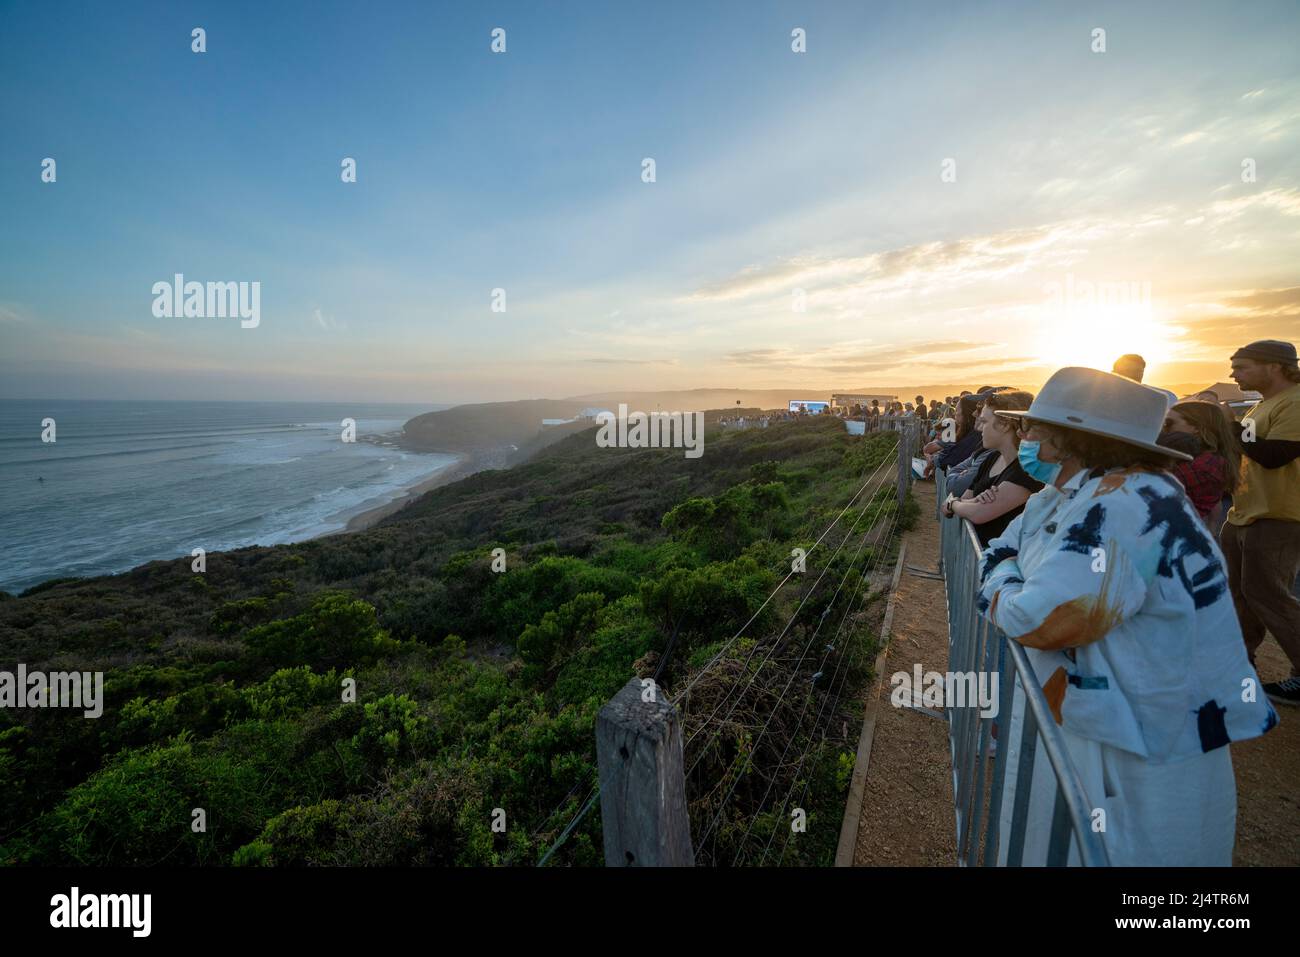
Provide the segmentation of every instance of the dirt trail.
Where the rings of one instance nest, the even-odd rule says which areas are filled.
[[[854,858],[854,866],[954,866],[956,852],[951,770],[946,723],[917,712],[889,705],[890,675],[920,663],[924,670],[945,670],[947,659],[946,605],[941,581],[918,577],[904,569],[899,585],[885,665],[871,693],[877,695],[876,721]],[[1231,746],[1238,791],[1237,840],[1233,863],[1238,866],[1294,866],[1300,863],[1300,708],[1277,706],[1282,723],[1263,737]],[[939,553],[939,527],[934,518],[934,484],[920,481],[913,488],[923,513],[916,529],[906,534],[906,565],[935,571]],[[1288,661],[1271,637],[1260,649],[1258,663],[1262,681],[1275,681],[1289,674]]]
[[[1280,717],[1279,725],[1262,737],[1230,746],[1238,790],[1237,837],[1234,858],[1235,866],[1300,866],[1300,707],[1275,705]],[[1289,661],[1270,635],[1257,652],[1257,669],[1262,682],[1278,681],[1290,674]]]
[[[913,710],[891,707],[889,676],[898,671],[911,672],[917,662],[927,671],[947,669],[948,635],[943,582],[911,575],[904,567],[897,591],[886,660],[878,681],[875,736],[872,746],[854,860],[854,866],[952,866],[956,853],[951,767],[946,723]],[[934,484],[920,481],[913,488],[922,512],[916,528],[906,534],[906,565],[935,571],[939,560],[939,527],[934,518]]]

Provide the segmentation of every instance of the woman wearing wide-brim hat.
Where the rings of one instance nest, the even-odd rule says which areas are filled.
[[[983,552],[980,608],[1008,637],[1025,646],[1084,785],[1113,865],[1230,865],[1235,837],[1236,792],[1228,744],[1262,735],[1278,722],[1247,657],[1229,588],[1222,554],[1176,480],[1164,469],[1188,456],[1156,444],[1168,406],[1163,393],[1119,376],[1086,368],[1062,368],[1050,378],[1027,411],[998,411],[998,415],[1019,420],[1021,465],[1047,486],[1029,499],[1022,514]],[[1050,762],[1037,760],[1025,841],[1026,863],[1043,863],[1053,809]],[[1007,730],[1007,789],[1003,801],[1003,827],[1009,827],[1022,711],[1020,699]]]

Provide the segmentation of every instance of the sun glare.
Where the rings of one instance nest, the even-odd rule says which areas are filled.
[[[1054,368],[1066,366],[1082,366],[1109,371],[1117,357],[1127,353],[1137,353],[1146,359],[1149,370],[1164,364],[1168,359],[1170,344],[1170,333],[1152,314],[1148,306],[1108,305],[1075,310],[1063,319],[1059,312],[1043,319],[1037,338],[1037,354],[1044,363]]]

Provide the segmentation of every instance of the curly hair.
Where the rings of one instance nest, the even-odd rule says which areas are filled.
[[[1075,458],[1086,468],[1135,468],[1152,471],[1168,471],[1177,461],[1171,456],[1144,449],[1119,440],[1062,426],[1034,421],[1038,431],[1047,435],[1052,443],[1062,452]]]

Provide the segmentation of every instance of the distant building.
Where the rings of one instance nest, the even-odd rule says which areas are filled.
[[[834,408],[844,408],[851,409],[854,405],[869,406],[873,400],[878,400],[882,406],[898,399],[898,395],[841,393],[832,395],[831,403]]]
[[[1255,404],[1262,399],[1261,393],[1253,391],[1243,391],[1235,383],[1227,382],[1217,382],[1201,391],[1209,391],[1215,393],[1220,404],[1227,408],[1235,418],[1239,418]]]
[[[818,414],[824,409],[828,408],[830,404],[823,400],[790,400],[788,404],[788,411],[793,413]]]
[[[615,415],[608,410],[593,407],[585,408],[572,418],[543,418],[540,425],[543,429],[561,426],[581,421],[593,421],[602,414],[611,416]]]

